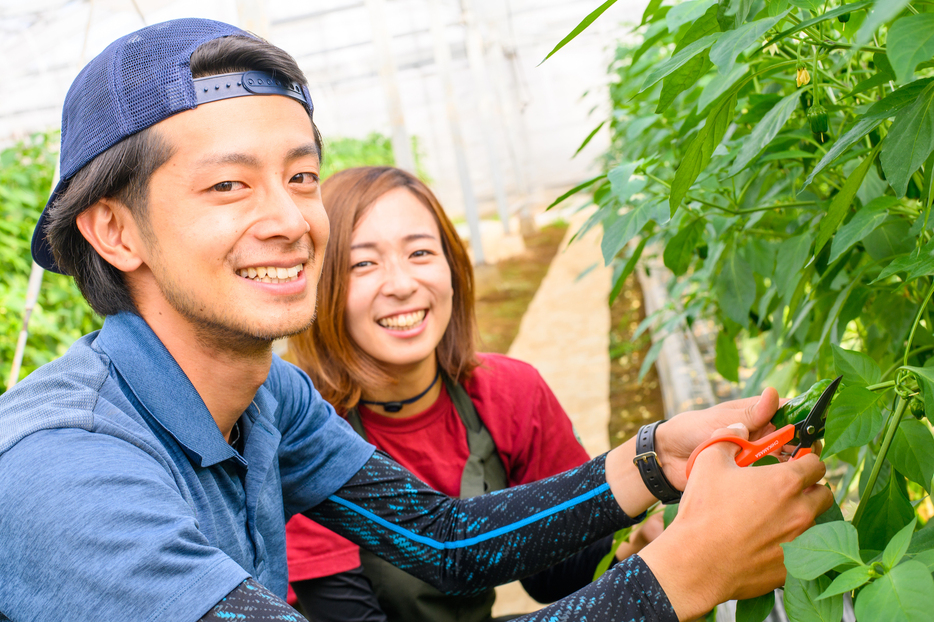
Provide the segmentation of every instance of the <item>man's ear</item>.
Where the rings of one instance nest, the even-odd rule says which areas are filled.
[[[144,263],[142,237],[136,222],[128,208],[120,202],[110,198],[103,198],[77,216],[76,223],[82,235],[104,260],[123,272],[133,272]]]

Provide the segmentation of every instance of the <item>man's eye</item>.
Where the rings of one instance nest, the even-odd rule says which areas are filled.
[[[238,186],[239,182],[229,181],[225,181],[214,185],[212,188],[214,191],[221,192],[229,192],[233,190]]]
[[[291,178],[290,182],[299,183],[317,183],[319,178],[316,174],[308,172],[303,172],[295,175]]]

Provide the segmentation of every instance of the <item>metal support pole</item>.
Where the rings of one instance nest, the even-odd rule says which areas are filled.
[[[33,262],[27,288],[23,316],[23,324],[18,337],[12,365],[6,386],[8,391],[17,383],[21,368],[28,336],[28,329],[31,315],[37,303],[44,274],[44,270],[37,264]],[[54,171],[50,191],[50,195],[58,183],[60,175],[60,165],[57,161]]]
[[[453,144],[460,183],[464,199],[465,214],[468,221],[475,264],[485,264],[485,257],[483,252],[477,204],[472,185],[465,153],[465,147],[461,130],[451,74],[451,59],[450,50],[445,35],[445,28],[438,7],[438,0],[427,0],[431,17],[431,28],[434,41],[436,66],[444,86],[448,123]]]
[[[506,234],[510,234],[510,217],[501,164],[492,135],[492,127],[494,122],[493,99],[484,54],[482,36],[473,15],[471,0],[461,0],[462,16],[467,32],[466,44],[468,61],[473,77],[474,87],[479,99],[479,106],[481,117],[480,131],[486,148],[490,171],[500,219]]]
[[[267,40],[269,39],[269,22],[264,0],[237,0],[236,4],[240,27],[245,30],[253,33]]]
[[[380,78],[387,102],[391,129],[391,139],[394,158],[397,167],[414,174],[416,173],[415,159],[410,138],[406,129],[401,98],[398,87],[398,80],[385,13],[384,0],[365,0],[370,14],[371,28],[378,59]]]

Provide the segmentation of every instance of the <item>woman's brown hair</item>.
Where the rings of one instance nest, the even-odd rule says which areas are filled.
[[[475,355],[474,275],[466,249],[437,199],[428,187],[414,176],[402,170],[390,167],[361,167],[344,170],[329,177],[322,185],[322,197],[330,222],[330,237],[317,290],[317,317],[310,329],[290,339],[290,350],[299,366],[307,372],[322,396],[342,413],[359,403],[364,386],[378,387],[390,385],[396,380],[381,368],[378,362],[353,341],[345,327],[345,314],[350,268],[350,246],[354,228],[378,199],[391,190],[405,188],[429,209],[438,224],[444,252],[452,273],[453,298],[451,319],[436,349],[438,364],[453,379],[463,382],[479,364]]]

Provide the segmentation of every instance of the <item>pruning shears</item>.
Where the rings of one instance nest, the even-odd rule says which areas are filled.
[[[735,457],[736,464],[741,467],[747,466],[797,439],[798,444],[791,455],[791,461],[811,453],[813,444],[824,435],[827,409],[842,379],[842,375],[835,379],[822,393],[806,418],[797,423],[789,424],[774,432],[755,441],[749,441],[742,438],[729,436],[710,439],[697,447],[689,458],[687,468],[687,477],[689,477],[695,460],[704,449],[718,442],[729,442],[740,446],[741,450]]]

